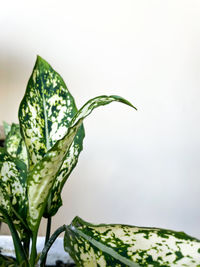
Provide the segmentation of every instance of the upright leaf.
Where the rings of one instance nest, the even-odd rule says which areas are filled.
[[[28,185],[28,192],[29,206],[28,219],[29,227],[34,231],[38,230],[38,226],[44,211],[49,195],[54,183],[71,145],[79,129],[82,124],[83,119],[91,113],[94,108],[111,103],[112,101],[116,101],[121,102],[133,107],[128,101],[118,96],[99,96],[99,97],[89,100],[77,113],[72,120],[69,128],[66,135],[60,140],[50,149],[39,163],[35,165],[33,169],[30,173],[27,181]]]
[[[11,126],[10,130],[7,135],[6,138],[5,145],[6,149],[10,155],[19,159],[25,163],[27,166],[28,164],[28,157],[26,147],[23,139],[22,138],[20,131],[20,128],[18,124],[13,123]]]
[[[194,238],[189,236],[182,232],[178,232],[154,228],[148,228],[124,225],[95,225],[88,223],[77,217],[73,220],[72,224],[67,227],[64,239],[64,248],[74,260],[78,266],[108,266],[167,266],[178,266],[176,267],[186,266],[191,267],[200,266],[200,241]]]
[[[35,164],[39,162],[49,149],[60,139],[65,135],[69,126],[71,119],[77,111],[74,100],[61,77],[45,60],[38,56],[31,76],[28,83],[25,95],[20,105],[19,112],[19,119],[22,132],[28,151],[30,158],[30,168],[32,169]]]

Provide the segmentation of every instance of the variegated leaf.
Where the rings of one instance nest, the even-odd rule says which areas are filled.
[[[12,157],[8,154],[4,148],[0,148],[0,181],[1,189],[5,191],[10,198],[12,206],[22,217],[26,216],[27,201],[26,188],[26,166],[24,163],[17,159]]]
[[[99,266],[103,267],[120,266],[162,266],[168,267],[175,266],[179,267],[183,266],[194,267],[200,266],[200,241],[181,232],[177,232],[168,230],[153,228],[148,228],[124,225],[95,225],[88,223],[77,217],[73,221],[71,225],[67,227],[64,239],[64,247],[74,260],[78,266]]]
[[[37,230],[46,205],[49,196],[57,174],[61,166],[70,147],[79,128],[82,123],[81,119],[73,128],[69,128],[66,136],[62,139],[57,142],[46,154],[41,161],[34,166],[33,170],[29,173],[27,182],[29,206],[27,219],[29,226],[32,231],[36,231]]]
[[[22,226],[20,219],[22,218],[26,218],[27,210],[27,202],[26,179],[26,165],[18,159],[14,158],[8,154],[4,148],[0,148],[0,207],[7,212],[7,213],[12,219],[17,228],[22,236],[24,233],[24,226]]]
[[[28,83],[25,95],[20,105],[19,112],[19,119],[22,132],[28,151],[30,158],[30,168],[32,169],[33,165],[40,161],[49,149],[54,145],[56,141],[62,138],[67,132],[71,119],[77,111],[74,100],[61,77],[45,60],[38,56],[31,76]]]
[[[83,117],[85,118],[86,117],[91,113],[93,109],[97,108],[97,107],[106,105],[114,101],[119,102],[120,102],[129,106],[137,110],[130,102],[123,98],[119,96],[113,95],[110,96],[102,95],[89,100],[77,113],[73,118],[71,124],[72,127],[77,121]]]
[[[28,183],[28,192],[29,206],[28,219],[29,227],[34,231],[38,230],[39,223],[44,212],[45,207],[52,188],[65,158],[74,139],[79,129],[82,124],[83,119],[91,113],[94,108],[111,103],[112,101],[116,101],[124,103],[133,107],[128,101],[118,96],[99,96],[99,97],[89,100],[77,113],[72,120],[69,128],[67,133],[61,140],[57,141],[55,145],[50,149],[39,163],[35,165],[32,171],[30,172],[27,183]]]
[[[11,126],[10,130],[7,135],[6,138],[5,145],[6,149],[11,156],[18,158],[22,161],[27,165],[28,165],[28,157],[26,147],[21,135],[20,130],[20,128],[18,124],[13,123]]]
[[[45,212],[44,217],[50,217],[55,215],[62,204],[61,194],[62,190],[63,187],[67,179],[76,165],[77,164],[79,155],[83,148],[83,140],[85,135],[83,126],[82,124],[75,137],[74,141],[70,147],[69,151],[68,152],[65,157],[65,159],[60,169],[52,189],[51,192],[48,203],[50,203],[47,207]]]
[[[4,220],[4,217],[2,213],[1,215],[1,210],[2,210],[8,213],[9,214],[11,213],[11,209],[10,200],[8,196],[1,186],[1,183],[0,185],[0,220]]]
[[[6,137],[11,129],[11,125],[4,121],[3,124],[3,126],[5,135]]]

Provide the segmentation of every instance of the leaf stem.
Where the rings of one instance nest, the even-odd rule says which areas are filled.
[[[41,253],[40,260],[40,266],[43,267],[45,266],[45,262],[47,255],[48,252],[52,245],[56,239],[61,233],[65,231],[66,227],[66,225],[62,225],[64,226],[59,227],[52,235],[47,242]]]

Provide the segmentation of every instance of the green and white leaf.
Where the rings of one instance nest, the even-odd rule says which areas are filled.
[[[45,217],[54,216],[62,204],[61,193],[64,185],[69,176],[76,165],[77,164],[79,155],[83,148],[83,140],[85,135],[83,125],[81,125],[70,148],[65,157],[65,159],[61,167],[57,176],[50,195],[48,202],[51,205],[47,205],[47,208],[44,215]]]
[[[55,143],[57,140],[61,139],[66,134],[72,118],[77,111],[74,99],[68,90],[62,78],[45,60],[38,56],[33,72],[29,80],[25,95],[21,103],[19,111],[19,119],[25,141],[28,148],[30,159],[30,170],[40,160]],[[82,145],[84,136],[84,128],[81,126],[73,143],[60,170],[59,176],[52,190],[52,193],[49,197],[48,204],[45,213],[45,217],[53,216],[62,204],[61,195],[62,188],[69,175],[77,163],[79,155],[82,149]]]
[[[57,142],[46,154],[41,161],[34,166],[33,170],[29,173],[27,182],[29,207],[28,211],[28,215],[27,219],[30,229],[35,232],[38,228],[40,221],[47,203],[47,201],[59,170],[62,165],[66,155],[82,122],[83,121],[79,121],[73,128],[69,128],[68,133],[65,137]]]
[[[10,198],[12,206],[22,217],[26,215],[27,200],[26,191],[26,165],[18,159],[14,158],[8,154],[4,148],[0,148],[0,182],[1,188]]]
[[[30,159],[30,169],[39,162],[51,147],[55,144],[57,140],[62,139],[67,132],[71,119],[77,111],[74,100],[61,77],[45,60],[38,56],[23,99],[20,105],[19,112],[19,119],[22,132],[28,151]]]
[[[39,223],[44,212],[44,209],[47,203],[48,198],[57,176],[68,152],[71,145],[79,129],[82,124],[84,118],[90,114],[94,108],[111,103],[112,101],[116,101],[124,103],[133,107],[129,102],[122,98],[118,96],[99,96],[99,97],[89,100],[77,113],[72,120],[69,128],[66,135],[60,140],[50,149],[39,163],[35,165],[33,169],[30,173],[27,180],[28,186],[28,193],[29,205],[28,216],[27,220],[30,228],[32,231],[36,231],[38,229]]]
[[[23,162],[18,159],[14,158],[10,155],[7,152],[4,148],[0,148],[0,206],[12,219],[17,228],[22,236],[24,231],[24,226],[22,226],[20,218],[26,218],[27,210],[27,202],[26,179],[27,174],[26,171],[26,166]],[[0,217],[3,217],[2,213]]]
[[[8,153],[12,156],[18,158],[22,161],[27,165],[28,165],[28,157],[26,147],[21,135],[20,130],[20,128],[18,124],[13,123],[11,126],[9,131],[6,136],[5,146]]]
[[[4,216],[3,215],[1,212],[2,209],[3,211],[8,213],[9,215],[11,211],[11,209],[10,200],[8,196],[1,186],[0,187],[0,220],[4,220]]]
[[[161,266],[165,267],[178,266],[176,267],[186,266],[191,267],[200,266],[200,242],[199,240],[189,236],[182,232],[178,232],[155,228],[150,228],[122,225],[102,225],[104,224],[96,225],[88,223],[76,216],[71,225],[67,226],[64,241],[64,247],[74,260],[78,266],[135,266],[136,263],[139,266]]]
[[[113,95],[109,96],[103,95],[94,98],[88,101],[77,113],[73,118],[71,124],[71,126],[75,124],[77,121],[83,117],[85,118],[86,117],[93,111],[93,109],[97,108],[97,107],[106,105],[114,101],[116,102],[120,102],[129,106],[137,110],[130,102],[123,98],[119,96]]]

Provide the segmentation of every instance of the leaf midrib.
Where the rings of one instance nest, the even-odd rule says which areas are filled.
[[[45,140],[47,152],[50,148],[49,136],[48,127],[46,107],[46,103],[44,95],[44,85],[42,81],[42,96],[44,111],[43,110],[44,115],[45,127]]]

